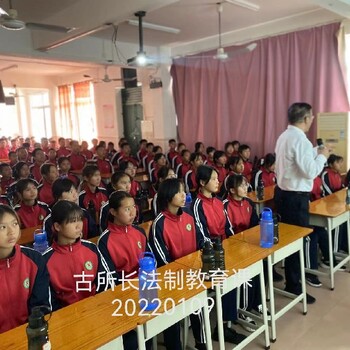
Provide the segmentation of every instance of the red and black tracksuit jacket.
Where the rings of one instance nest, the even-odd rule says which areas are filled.
[[[253,164],[249,161],[243,161],[244,165],[243,175],[247,178],[249,182],[251,181],[253,166]]]
[[[95,158],[94,160],[101,174],[106,174],[115,172],[114,171],[114,169],[110,161],[103,159]]]
[[[39,183],[41,182],[42,176],[40,170],[41,164],[39,167],[39,165],[35,163],[31,165],[30,165],[29,169],[31,174],[32,174],[33,178]]]
[[[191,170],[191,165],[190,163],[186,164],[185,163],[181,163],[177,165],[175,172],[178,178],[183,179],[185,176],[187,172]]]
[[[337,191],[338,191],[343,188],[343,184],[341,176],[338,172],[336,172],[329,168],[326,168],[321,175],[323,187],[325,192],[325,195],[328,195]]]
[[[234,200],[230,195],[224,202],[224,207],[226,211],[228,217],[232,225],[234,232],[237,233],[241,232],[251,227],[258,225],[259,219],[254,206],[253,202],[248,198],[244,198],[240,201]]]
[[[197,186],[196,175],[195,171],[191,170],[189,170],[186,174],[184,178],[185,188],[186,192],[196,192],[197,190]]]
[[[80,154],[77,154],[71,153],[68,157],[69,161],[70,159],[71,166],[71,170],[82,170],[85,165],[86,161],[86,157],[79,153]]]
[[[38,201],[32,206],[28,206],[23,203],[17,204],[14,208],[18,215],[20,219],[21,223],[21,228],[36,227],[34,226],[42,225],[44,220],[51,212],[47,204],[39,201]]]
[[[51,206],[54,204],[55,200],[52,193],[52,183],[50,183],[43,179],[42,183],[38,186],[38,199],[42,202],[46,203],[47,205]]]
[[[30,248],[15,245],[13,252],[9,258],[0,259],[0,275],[1,287],[0,310],[0,333],[4,332],[27,322],[28,316],[34,306],[46,305],[51,307],[51,301],[49,295],[49,276],[45,262],[41,254]]]
[[[50,278],[50,287],[52,299],[52,304],[53,310],[69,305],[107,289],[108,286],[106,284],[108,280],[107,275],[109,272],[107,265],[101,254],[94,243],[87,241],[78,239],[74,244],[64,245],[59,245],[54,241],[51,247],[43,255],[46,263]]]
[[[99,233],[96,224],[95,219],[91,217],[89,213],[83,208],[82,207],[83,215],[83,220],[82,239],[86,239],[97,236]],[[54,229],[53,229],[51,213],[44,219],[43,226],[47,234],[47,238],[50,243],[53,241],[54,235]]]
[[[310,201],[314,201],[323,197],[324,197],[324,191],[321,177],[319,176],[318,176],[314,179],[313,183],[313,187],[312,190],[310,194]]]
[[[71,173],[65,174],[61,173],[58,177],[62,179],[67,178],[73,182],[76,187],[78,187],[80,182],[80,180],[76,175]]]
[[[101,235],[98,241],[98,247],[103,255],[114,278],[121,276],[121,272],[124,271],[124,278],[132,279],[138,277],[139,259],[142,252],[149,251],[146,235],[143,229],[133,225],[119,225],[109,222],[108,227]]]
[[[266,168],[262,166],[255,174],[252,178],[251,184],[254,191],[257,189],[260,180],[261,182],[261,179],[265,187],[271,186],[276,184],[276,175],[274,172],[270,172],[266,170]]]
[[[151,248],[156,258],[158,266],[161,266],[171,262],[181,257],[189,254],[199,249],[203,246],[205,238],[196,224],[192,215],[184,209],[180,208],[178,211],[177,215],[175,215],[166,210],[160,213],[153,222],[150,231],[149,240]]]
[[[67,147],[59,147],[56,153],[57,154],[57,158],[64,157],[66,157],[70,155],[71,154],[71,150],[66,148]]]
[[[134,197],[138,194],[136,193],[141,190],[141,186],[139,182],[135,180],[131,180],[131,185],[130,194],[133,198]]]
[[[204,196],[199,192],[196,199],[192,204],[192,208],[196,224],[197,224],[202,234],[207,240],[220,238],[222,240],[234,234],[233,228],[231,223],[225,211],[223,203],[220,199],[216,197],[208,198]]]
[[[7,193],[8,188],[15,182],[14,178],[10,177],[12,178],[7,179],[3,178],[2,177],[0,183],[1,189],[1,193],[3,194]]]
[[[79,207],[87,209],[90,201],[94,202],[95,209],[97,213],[100,213],[101,208],[107,201],[108,203],[108,195],[106,189],[105,189],[101,187],[96,187],[95,192],[91,192],[90,188],[87,186],[85,186],[85,189],[79,193]]]

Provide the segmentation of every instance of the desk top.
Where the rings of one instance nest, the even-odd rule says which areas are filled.
[[[38,225],[38,226],[22,229],[21,230],[21,235],[19,240],[17,243],[21,245],[27,245],[33,243],[34,239],[34,231],[37,229],[41,229],[43,228],[42,225]]]
[[[234,236],[231,237],[223,241],[223,247],[225,251],[225,267],[227,275],[228,276],[235,274],[235,271],[241,270],[246,268],[260,260],[265,258],[272,253],[267,249],[262,248],[258,245],[249,244],[241,239],[234,239]],[[183,257],[176,260],[177,264],[183,264],[183,265],[193,269],[201,269],[202,265],[201,258],[201,254],[200,250]]]
[[[67,350],[74,349],[82,349],[84,350],[95,349],[105,344],[135,328],[139,324],[143,324],[149,320],[158,316],[145,312],[144,315],[139,315],[140,309],[138,302],[139,298],[137,289],[130,288],[127,290],[122,291],[122,285],[117,285],[113,291],[109,290],[85,299],[54,312],[49,322],[49,336],[53,349]],[[166,288],[166,271],[169,270],[173,273],[190,270],[182,265],[173,262],[158,269],[160,290],[158,292],[159,299],[163,301],[156,313],[164,313],[165,307],[169,310],[173,304],[164,305],[164,301],[168,298],[173,300],[175,305],[181,303],[183,299],[187,300],[195,296],[203,290],[194,288],[191,291],[184,282],[184,289],[174,288],[175,289]],[[27,350],[26,328],[27,324],[25,324],[0,335],[0,340],[1,348],[8,350]],[[132,304],[136,305],[136,309],[133,313]],[[120,316],[111,316],[116,311]],[[127,309],[130,315],[125,315]],[[115,299],[120,300],[112,304]],[[136,286],[138,282],[133,282]],[[118,305],[122,305],[119,310]]]
[[[262,200],[258,200],[256,196],[256,191],[249,192],[247,195],[247,197],[251,199],[254,203],[263,203],[272,200],[274,197],[274,193],[275,185],[271,185],[273,186],[268,186],[264,188],[264,199]]]
[[[346,188],[339,191],[310,203],[309,208],[309,213],[311,214],[330,217],[336,217],[344,213],[349,210],[345,202],[346,194]]]
[[[279,223],[279,243],[274,245],[270,248],[260,248],[268,252],[268,255],[279,249],[280,249],[297,240],[297,239],[305,237],[313,231],[311,228],[302,227],[283,223]],[[254,246],[260,246],[260,225],[254,227],[237,234],[232,237],[233,240],[240,240],[250,244]]]

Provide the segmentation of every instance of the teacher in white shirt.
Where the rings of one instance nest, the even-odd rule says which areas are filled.
[[[309,130],[314,119],[311,105],[303,102],[299,102],[291,105],[288,110],[288,120],[289,124],[287,128],[279,137],[276,144],[276,163],[277,185],[275,195],[275,204],[277,212],[281,215],[281,220],[286,223],[300,226],[309,227],[309,201],[314,179],[322,170],[329,154],[327,147],[317,149],[317,155],[315,156],[312,145],[305,135]],[[297,295],[301,294],[300,273],[300,264],[298,252],[285,259],[285,265],[286,291]],[[315,302],[315,298],[307,294],[307,301],[310,305]]]

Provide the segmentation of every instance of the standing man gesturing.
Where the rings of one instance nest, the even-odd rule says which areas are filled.
[[[329,151],[326,147],[318,149],[316,158],[313,152],[313,147],[310,141],[306,137],[305,133],[309,131],[314,118],[311,105],[301,102],[292,104],[288,110],[288,120],[289,124],[286,130],[279,136],[276,146],[276,164],[277,182],[278,186],[275,192],[275,203],[277,212],[281,215],[282,222],[307,227],[309,226],[309,201],[314,179],[322,170],[327,159]],[[300,273],[300,263],[298,253],[294,253],[285,260],[286,291],[297,295],[301,294]],[[315,298],[307,294],[307,301],[310,305],[315,302]]]

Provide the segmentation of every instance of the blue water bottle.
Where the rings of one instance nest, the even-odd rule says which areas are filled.
[[[41,229],[38,229],[34,231],[34,242],[33,246],[34,250],[35,250],[41,253],[45,252],[48,247],[48,243],[46,231]]]
[[[260,246],[264,248],[270,248],[273,246],[274,242],[274,224],[272,214],[272,210],[266,207],[262,209],[260,224]]]
[[[185,207],[190,209],[191,208],[192,200],[192,196],[190,192],[189,192],[186,194]]]
[[[149,252],[144,252],[141,256],[139,260],[139,293],[140,305],[141,309],[147,311],[151,311],[155,309],[158,305],[159,301],[158,296],[157,282],[156,273],[156,261],[153,253]]]

